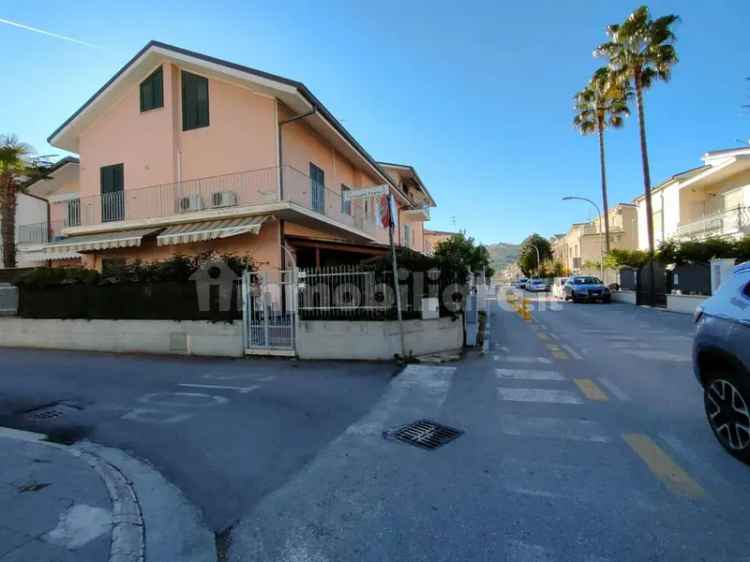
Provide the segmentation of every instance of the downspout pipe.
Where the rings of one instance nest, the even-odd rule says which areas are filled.
[[[280,178],[280,200],[283,200],[284,194],[283,156],[283,142],[282,127],[291,123],[304,119],[317,113],[317,111],[314,106],[311,111],[279,122],[278,131],[278,155]]]
[[[279,174],[279,201],[283,201],[284,195],[284,180],[283,157],[283,141],[282,130],[285,125],[304,119],[317,113],[315,106],[309,112],[278,122],[278,152]],[[281,256],[280,262],[282,271],[286,268],[286,261],[284,233],[284,220],[279,221]]]

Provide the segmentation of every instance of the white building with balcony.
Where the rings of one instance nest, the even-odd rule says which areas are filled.
[[[703,157],[704,165],[676,174],[652,189],[652,210],[655,246],[668,239],[685,240],[699,240],[711,237],[739,238],[750,232],[750,147],[707,152]],[[634,200],[638,208],[638,247],[643,250],[648,250],[647,218],[645,196],[641,195]]]

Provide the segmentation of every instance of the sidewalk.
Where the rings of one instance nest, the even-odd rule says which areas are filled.
[[[0,562],[53,561],[106,562],[109,558],[112,535],[112,505],[108,491],[102,478],[83,458],[75,456],[64,448],[40,442],[20,440],[0,435],[0,541]]]

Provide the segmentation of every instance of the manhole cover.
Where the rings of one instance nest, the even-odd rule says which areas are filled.
[[[424,419],[406,425],[394,431],[384,433],[384,437],[398,440],[419,447],[432,450],[440,447],[455,439],[464,433],[463,431],[428,420]]]
[[[62,403],[55,403],[36,408],[25,412],[24,415],[27,419],[38,420],[43,421],[58,418],[79,411],[81,408]]]

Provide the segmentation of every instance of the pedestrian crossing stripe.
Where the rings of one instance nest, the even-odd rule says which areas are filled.
[[[562,390],[540,389],[534,388],[498,388],[498,395],[501,400],[516,402],[530,402],[579,405],[583,403],[580,397],[571,391]]]
[[[566,379],[559,373],[555,371],[543,370],[513,369],[507,369],[497,368],[495,371],[498,377],[506,379],[529,380],[562,381]]]

